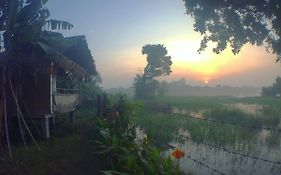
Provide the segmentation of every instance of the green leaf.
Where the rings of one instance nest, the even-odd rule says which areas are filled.
[[[155,174],[153,168],[149,162],[145,159],[141,158],[141,161],[143,165],[144,172],[146,172],[146,174]]]
[[[114,134],[112,138],[112,147],[115,148],[118,146],[118,139],[116,135]]]
[[[110,138],[109,129],[102,129],[104,130],[100,130],[100,134],[107,140]]]

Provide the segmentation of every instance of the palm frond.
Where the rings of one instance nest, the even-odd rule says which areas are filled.
[[[73,25],[70,23],[66,21],[59,20],[49,19],[51,20],[46,20],[46,21],[45,25],[46,29],[53,30],[69,30],[73,28]]]

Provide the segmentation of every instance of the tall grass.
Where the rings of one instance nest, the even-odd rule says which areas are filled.
[[[240,141],[249,141],[255,139],[255,132],[249,129],[236,127],[235,126],[218,124],[210,123],[204,121],[196,120],[189,118],[180,117],[176,115],[155,112],[150,110],[142,109],[137,116],[137,122],[141,128],[144,128],[146,132],[150,134],[152,139],[156,144],[161,145],[173,141],[177,140],[188,139],[180,132],[186,131],[189,133],[190,137],[194,142],[199,143],[205,143],[203,142],[212,143],[218,145],[232,145]]]
[[[254,128],[255,127],[259,128],[266,127],[278,127],[280,120],[281,116],[281,112],[279,108],[274,107],[270,106],[264,106],[260,113],[254,114],[246,113],[238,109],[234,109],[223,107],[215,108],[205,111],[203,115],[204,115],[205,118],[210,118],[215,120],[222,121],[229,123],[238,124]]]
[[[184,127],[190,134],[192,141],[198,143],[208,143],[220,146],[235,146],[236,143],[242,143],[245,141],[250,142],[254,140],[256,136],[256,133],[252,130],[246,128],[242,128],[234,126],[228,125],[210,123],[191,119],[187,119],[183,125]]]
[[[263,107],[262,117],[264,125],[269,126],[276,127],[280,127],[281,112],[281,108],[280,108],[281,106],[274,105],[272,106],[267,106]]]
[[[160,144],[166,143],[174,140],[180,137],[179,131],[186,130],[194,142],[200,143],[205,142],[212,143],[216,145],[230,145],[234,146],[238,143],[242,143],[246,142],[254,144],[261,130],[252,128],[257,127],[277,127],[280,122],[280,118],[281,110],[279,105],[281,105],[281,98],[251,97],[244,98],[224,97],[173,97],[157,96],[144,102],[146,108],[140,110],[137,116],[137,123],[149,133],[153,139],[155,143]],[[187,117],[181,117],[165,113],[159,113],[152,110],[161,110],[159,111],[171,110],[172,106],[187,111],[198,111],[204,109],[203,117],[211,119],[239,125],[249,126],[250,128],[218,123],[211,123],[194,119]],[[249,114],[237,109],[226,108],[224,104],[230,104],[232,103],[260,104],[264,106],[260,113],[254,114]]]
[[[168,106],[166,105],[175,106],[186,110],[199,111],[197,110],[207,109],[211,109],[217,107],[221,107],[225,104],[237,103],[256,104],[264,105],[269,106],[275,106],[280,108],[281,104],[281,98],[279,97],[247,97],[243,98],[231,97],[216,97],[218,96],[210,97],[181,97],[161,96],[157,96],[146,101],[144,102],[148,105]]]
[[[136,122],[140,128],[144,129],[147,134],[151,137],[151,140],[155,145],[160,146],[173,140],[176,136],[178,130],[181,123],[180,120],[177,119],[163,113],[160,113],[156,112],[146,109],[142,109],[137,113]]]

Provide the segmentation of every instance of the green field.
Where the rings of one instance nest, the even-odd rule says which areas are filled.
[[[258,128],[268,127],[273,128],[279,127],[281,112],[280,108],[281,104],[281,98],[250,97],[246,98],[220,97],[170,97],[160,96],[144,101],[144,106],[138,113],[137,122],[141,128],[144,128],[152,137],[155,143],[159,144],[163,144],[176,138],[181,138],[179,135],[179,130],[188,130],[189,133],[192,140],[199,143],[203,141],[220,145],[232,145],[238,141],[242,142],[246,141],[254,144],[254,140],[256,140],[257,134],[262,130]],[[256,109],[255,113],[251,113],[238,108],[227,107],[234,104],[238,104],[251,107],[258,104],[259,109]],[[219,122],[208,122],[191,118],[194,113],[200,113],[201,118]],[[185,115],[180,116],[173,114],[168,114],[167,112],[175,109],[179,112],[184,111]],[[277,134],[272,134],[275,138]],[[246,126],[241,128],[240,125]]]

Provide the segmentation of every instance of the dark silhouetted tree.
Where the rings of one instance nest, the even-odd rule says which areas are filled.
[[[165,47],[163,45],[159,44],[154,45],[148,44],[149,45],[145,45],[142,49],[142,54],[146,54],[147,56],[147,64],[145,68],[144,69],[144,74],[142,75],[137,75],[135,79],[134,80],[135,96],[138,98],[144,98],[155,95],[157,91],[160,87],[160,83],[156,80],[154,78],[161,76],[165,76],[169,75],[172,71],[171,70],[171,63],[172,65],[171,57],[167,55],[167,51]]]
[[[207,47],[207,43],[210,41],[217,43],[217,46],[212,50],[218,54],[226,48],[229,43],[234,54],[237,54],[246,43],[259,46],[264,45],[266,46],[267,50],[277,55],[277,61],[280,61],[281,55],[281,0],[184,0],[187,14],[191,15],[195,19],[194,26],[194,30],[201,33],[203,37],[199,51],[203,51]]]
[[[169,56],[167,56],[167,51],[164,45],[158,44],[154,45],[148,44],[149,45],[145,45],[142,49],[142,54],[146,54],[147,56],[147,65],[144,70],[144,76],[148,78],[153,78],[164,75],[164,76],[168,75],[172,72],[171,69],[171,63],[172,65],[171,57]]]
[[[281,77],[278,76],[275,80],[275,81],[272,86],[267,87],[263,87],[262,90],[262,91],[261,95],[264,96],[272,96],[281,95]]]

